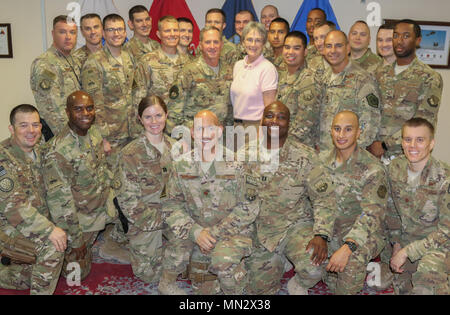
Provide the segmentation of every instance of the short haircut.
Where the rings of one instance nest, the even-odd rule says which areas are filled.
[[[217,31],[219,34],[219,40],[222,41],[222,33],[217,27],[213,26],[207,26],[202,29],[200,33],[200,42],[202,42],[204,37],[204,33],[205,33],[212,30]]]
[[[330,31],[327,36],[328,37],[331,32],[338,32],[343,35],[345,39],[345,43],[347,44],[349,43],[348,38],[345,32],[344,32],[340,30],[333,30],[335,31]]]
[[[177,18],[177,21],[180,22],[190,23],[193,27],[194,26],[193,23],[189,18],[185,17],[181,17]]]
[[[145,6],[141,5],[135,5],[137,6],[133,6],[129,11],[128,16],[129,14],[129,19],[130,21],[134,21],[134,15],[135,13],[148,12],[147,8]]]
[[[17,112],[18,113],[32,113],[36,112],[39,116],[39,110],[38,112],[37,108],[32,105],[28,104],[20,104],[12,109],[10,113],[10,118],[9,118],[11,126],[12,125],[14,125]]]
[[[271,21],[270,25],[272,25],[272,23],[278,22],[276,23],[281,23],[285,24],[285,26],[287,30],[287,32],[289,32],[290,26],[288,21],[283,18],[279,17],[275,18],[275,19]]]
[[[266,5],[261,11],[261,14],[263,10],[269,7],[273,8],[275,11],[277,15],[279,15],[278,8],[276,6],[272,5],[268,4],[270,5]]]
[[[162,24],[164,22],[171,22],[178,23],[178,20],[176,18],[171,15],[166,15],[162,17],[158,20],[158,30],[161,30]]]
[[[328,19],[327,18],[326,12],[322,9],[317,7],[312,9],[308,12],[308,14],[313,11],[318,11],[322,12],[323,16],[324,16],[324,20]]]
[[[209,9],[205,15],[205,21],[208,14],[213,13],[217,13],[221,14],[223,18],[223,22],[226,22],[226,14],[222,9],[216,8],[211,8],[213,9]]]
[[[66,15],[58,15],[60,16],[56,16],[53,20],[53,30],[55,26],[55,25],[60,22],[67,23],[68,16]]]
[[[334,22],[327,20],[322,22],[321,22],[314,28],[318,28],[321,27],[325,25],[328,25],[330,29],[330,31],[332,30],[336,30],[336,24]]]
[[[80,27],[83,20],[87,19],[91,19],[96,18],[100,20],[100,22],[102,21],[99,15],[95,13],[90,13],[83,15],[80,20]]]
[[[414,29],[414,31],[416,38],[422,37],[421,30],[421,28],[418,23],[410,19],[404,19],[399,21],[394,25],[396,26],[401,23],[405,23],[408,24],[413,25]]]
[[[285,40],[290,37],[294,37],[300,39],[302,42],[305,49],[307,46],[307,38],[305,34],[303,32],[299,31],[291,31],[286,35]]]
[[[377,33],[378,34],[380,30],[393,30],[394,28],[394,24],[390,23],[387,23],[383,24],[378,28]]]
[[[121,21],[124,23],[125,26],[125,22],[124,20],[120,15],[116,14],[113,13],[108,15],[103,18],[103,27],[105,30],[106,23],[112,21],[110,22]]]
[[[142,119],[143,112],[144,112],[146,108],[156,105],[160,105],[165,113],[167,114],[168,112],[167,107],[163,99],[155,94],[152,94],[142,98],[138,106],[138,114]]]
[[[267,32],[265,28],[264,24],[258,22],[252,21],[245,26],[242,32],[242,37],[241,35],[242,40],[245,40],[246,36],[253,30],[257,31],[263,38],[263,43],[264,45],[267,41]]]
[[[235,16],[237,16],[239,14],[247,13],[251,15],[252,21],[255,21],[255,17],[253,13],[251,11],[247,10],[242,10],[238,12],[238,14],[237,12]]]
[[[415,117],[408,120],[403,124],[402,129],[402,138],[403,136],[404,128],[407,127],[419,127],[424,126],[428,128],[431,134],[431,139],[434,139],[435,132],[435,128],[434,127],[427,119],[420,117]]]

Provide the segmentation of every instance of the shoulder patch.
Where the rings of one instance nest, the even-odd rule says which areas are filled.
[[[12,179],[8,177],[1,179],[0,182],[0,190],[3,192],[11,192],[14,187],[14,183]]]
[[[377,194],[379,198],[384,199],[386,197],[387,189],[385,185],[380,185],[377,191]]]
[[[379,100],[377,96],[376,96],[372,93],[368,95],[367,94],[366,98],[368,102],[369,106],[376,108],[380,107],[379,106]]]
[[[439,104],[439,98],[436,96],[435,95],[431,96],[431,97],[427,99],[427,101],[429,105],[429,106],[433,107],[437,107]]]
[[[171,87],[169,91],[169,95],[170,99],[174,99],[178,98],[179,94],[179,89],[177,85],[175,85]]]

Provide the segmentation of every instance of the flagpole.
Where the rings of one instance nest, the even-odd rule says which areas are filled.
[[[46,24],[45,5],[45,0],[41,0],[41,21],[42,29],[43,47],[43,48],[44,53],[47,49],[47,29]]]

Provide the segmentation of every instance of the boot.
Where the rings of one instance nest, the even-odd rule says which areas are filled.
[[[179,276],[175,273],[166,271],[163,271],[158,287],[158,290],[161,295],[187,295],[187,294],[183,289],[179,288],[176,282],[177,276]]]
[[[289,295],[308,295],[308,290],[300,286],[300,285],[296,279],[295,280],[295,276],[288,281],[287,286],[288,291]]]

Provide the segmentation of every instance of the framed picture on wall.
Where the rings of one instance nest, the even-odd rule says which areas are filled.
[[[450,22],[422,21],[416,21],[421,27],[422,38],[420,46],[416,51],[417,58],[433,68],[450,68]],[[385,23],[392,23],[394,24],[400,20],[385,19]]]
[[[0,58],[13,58],[12,43],[11,28],[11,24],[7,23],[9,24],[0,24]]]

